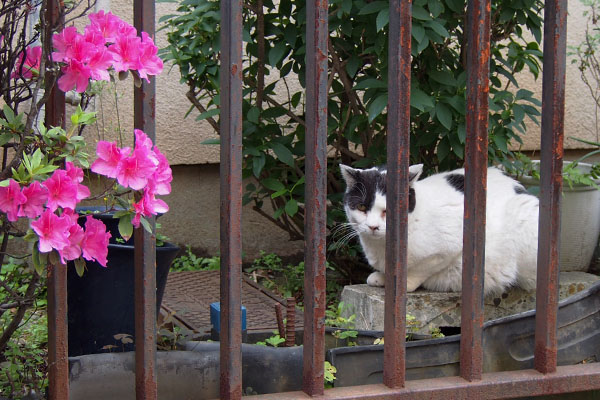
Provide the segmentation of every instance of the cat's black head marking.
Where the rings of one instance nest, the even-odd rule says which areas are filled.
[[[386,175],[375,169],[368,170],[354,170],[350,171],[352,182],[348,182],[346,183],[351,184],[345,194],[344,201],[350,209],[355,209],[362,205],[366,207],[367,211],[371,209],[375,200],[375,196],[378,191],[385,196],[386,190]]]
[[[342,167],[343,175],[348,187],[344,196],[344,203],[351,209],[356,209],[363,206],[368,210],[372,208],[375,198],[377,192],[385,196],[387,191],[387,175],[385,170],[380,168],[376,169],[361,170]],[[411,186],[409,189],[409,212],[413,211],[416,205],[416,200],[415,191]],[[411,174],[411,179],[416,180],[421,173]]]

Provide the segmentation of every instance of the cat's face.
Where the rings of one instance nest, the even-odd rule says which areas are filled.
[[[386,170],[375,168],[363,170],[341,165],[341,172],[347,186],[344,198],[344,205],[347,218],[353,229],[364,237],[379,238],[384,239],[386,231]],[[411,184],[418,179],[422,171],[422,165],[410,166],[410,180]],[[409,213],[414,209],[416,200],[414,191],[411,186],[409,190]]]

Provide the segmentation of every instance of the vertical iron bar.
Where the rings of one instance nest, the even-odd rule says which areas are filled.
[[[491,5],[490,0],[470,0],[468,4],[467,21],[467,115],[466,119],[467,137],[465,151],[465,203],[464,208],[462,294],[460,360],[460,373],[463,378],[470,381],[481,379],[483,364],[482,335],[483,317],[483,299],[485,252],[486,200],[488,139],[487,131],[488,125],[489,64],[490,50],[490,19]]]
[[[534,368],[543,373],[555,372],[557,363],[557,317],[560,235],[560,203],[562,190],[565,84],[566,56],[567,0],[550,0],[545,3],[542,111],[540,218],[539,229],[536,310],[535,355]]]
[[[241,310],[241,259],[242,247],[241,243],[242,183],[241,171],[242,167],[242,0],[223,0],[221,4],[221,23],[220,110],[220,132],[221,140],[220,173],[220,241],[221,263],[220,288],[221,315],[220,346],[220,399],[238,399],[242,397]]]
[[[69,396],[68,339],[67,308],[67,266],[47,264],[48,288],[47,298],[48,320],[48,364],[49,386],[49,400],[67,400]],[[58,126],[65,127],[65,94],[54,85],[59,71],[51,69],[52,65],[48,58],[45,62],[46,74],[46,91],[50,91],[50,95],[45,107],[45,126]],[[45,28],[43,38],[45,48],[50,55],[52,47],[52,37],[54,29],[63,22],[62,9],[58,0],[49,0],[45,2]]]
[[[148,218],[152,229],[152,233],[147,232],[143,227],[137,228],[134,235],[135,252],[134,257],[134,268],[135,330],[136,400],[157,400],[156,341],[156,251],[155,218]],[[142,81],[141,87],[134,87],[134,127],[145,132],[151,140],[155,143],[155,78],[150,76],[150,82]],[[154,1],[134,0],[133,9],[134,25],[140,34],[143,30],[154,38],[155,32],[155,8]]]
[[[409,204],[409,144],[410,110],[411,54],[411,24],[412,0],[390,0],[389,23],[389,81],[387,156],[387,196],[389,197],[386,227],[385,313],[384,324],[385,333],[384,352],[384,372],[383,381],[386,386],[393,388],[403,387],[405,382],[405,356],[406,310],[408,212]]]
[[[294,297],[288,297],[286,303],[286,317],[285,340],[286,338],[285,345],[287,347],[291,347],[295,345],[295,324],[296,312],[295,308],[296,304],[296,301]]]
[[[303,371],[303,391],[311,396],[323,394],[324,388],[324,351],[325,281],[326,221],[326,182],[327,166],[326,149],[327,127],[327,95],[328,61],[327,45],[328,33],[328,0],[307,0],[306,5],[306,67],[306,93],[307,97],[306,112],[306,138],[305,144],[306,162],[305,166],[306,186],[305,192],[306,204],[305,227],[305,303],[304,326]]]

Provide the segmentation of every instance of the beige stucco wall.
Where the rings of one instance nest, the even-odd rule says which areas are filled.
[[[190,104],[185,95],[187,87],[179,82],[180,76],[176,67],[167,64],[165,70],[156,80],[156,138],[157,144],[173,165],[174,176],[173,193],[166,199],[172,210],[161,218],[164,233],[177,243],[205,249],[212,253],[218,253],[219,237],[219,202],[218,167],[212,164],[219,162],[219,146],[201,145],[202,141],[216,136],[207,122],[194,120],[198,113],[194,109],[186,119]],[[566,119],[566,135],[598,140],[595,130],[594,105],[586,87],[582,83],[576,65],[571,65],[569,59],[567,72]],[[273,251],[283,254],[292,254],[302,250],[302,244],[289,242],[286,235],[246,206],[244,210],[243,229],[244,237],[243,248],[247,259],[254,257],[260,250]],[[98,129],[94,134],[95,138],[114,139],[117,111],[123,135],[131,135],[133,128],[133,101],[132,80],[117,83],[118,109],[114,103],[114,93],[104,93],[96,104],[100,119]],[[585,27],[581,3],[577,0],[569,2],[568,45],[580,43]],[[100,6],[131,22],[132,18],[132,2],[123,0],[102,1]],[[525,149],[539,149],[540,127],[530,124],[525,140]],[[526,76],[522,86],[538,92],[537,97],[541,99],[541,77],[537,82]],[[156,3],[157,16],[174,12],[177,5],[170,3]],[[156,39],[158,47],[166,46],[165,31],[160,31]],[[564,147],[581,147],[578,143],[567,140]]]
[[[573,56],[567,56],[565,104],[565,149],[575,149],[587,146],[568,138],[570,136],[595,141],[600,141],[596,128],[595,111],[595,104],[588,89],[583,82],[577,64],[572,64]],[[570,52],[569,47],[579,45],[583,40],[586,28],[586,18],[583,14],[584,8],[579,0],[568,1],[567,40],[567,52]],[[523,149],[530,150],[539,149],[541,133],[541,127],[529,122],[527,126],[527,134],[522,137],[524,144]],[[524,87],[535,92],[538,99],[542,99],[542,75],[536,82],[530,74],[523,74],[519,78],[519,82]]]

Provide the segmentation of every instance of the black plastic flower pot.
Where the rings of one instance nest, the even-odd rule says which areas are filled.
[[[109,244],[106,268],[95,262],[87,262],[87,269],[82,277],[78,276],[72,262],[68,264],[68,338],[69,356],[109,352],[134,351],[134,249],[134,245]],[[156,249],[156,301],[157,316],[162,300],[170,266],[180,249],[174,244],[167,243]],[[128,336],[119,336],[116,340],[115,335],[130,335]]]

